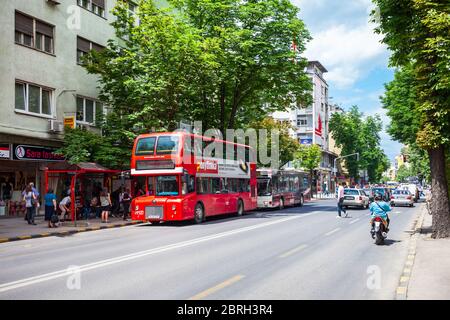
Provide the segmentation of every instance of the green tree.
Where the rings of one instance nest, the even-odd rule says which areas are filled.
[[[314,170],[318,168],[320,164],[322,153],[320,146],[314,144],[309,146],[304,145],[300,145],[297,151],[294,155],[294,159],[293,161],[294,167],[299,169],[303,169],[309,172],[310,178],[310,187],[311,193],[313,190],[313,186]]]
[[[449,70],[450,52],[450,6],[447,1],[437,0],[372,0],[377,5],[377,9],[372,13],[373,21],[380,24],[376,31],[383,35],[383,41],[393,53],[390,59],[391,66],[397,66],[402,68],[399,72],[405,72],[397,76],[390,88],[390,101],[401,105],[399,92],[408,92],[415,97],[415,101],[408,99],[410,95],[404,96],[407,101],[401,109],[414,115],[415,120],[405,124],[409,128],[395,130],[400,136],[406,132],[415,132],[414,138],[417,145],[427,151],[430,160],[432,193],[431,211],[433,215],[433,237],[441,238],[450,236],[450,205],[448,185],[446,155],[448,159],[450,144],[450,74]],[[403,78],[410,79],[410,91],[404,86],[406,80]],[[394,127],[400,128],[401,124],[397,123]]]
[[[396,177],[398,182],[408,182],[407,179],[407,178],[415,176],[414,175],[413,171],[410,166],[407,166],[403,164],[398,168]]]
[[[69,163],[74,164],[82,162],[95,162],[111,169],[128,169],[131,155],[131,147],[124,148],[119,141],[115,140],[116,135],[102,136],[95,132],[84,129],[75,129],[65,128],[65,133],[63,145],[58,151],[58,153],[63,154]]]
[[[414,142],[413,144],[407,146],[402,149],[401,153],[406,156],[406,159],[410,166],[411,172],[411,176],[417,176],[420,180],[424,180],[426,182],[430,182],[430,173],[429,160],[428,153],[424,150],[418,147]]]
[[[364,113],[360,112],[357,106],[353,106],[348,112],[340,113],[334,113],[330,120],[329,128],[333,138],[336,142],[336,144],[341,150],[341,154],[344,155],[359,153],[359,160],[355,157],[349,157],[345,159],[347,168],[351,177],[356,179],[359,178],[359,170],[366,169],[368,173],[370,182],[375,183],[380,181],[382,174],[389,166],[389,161],[380,146],[380,133],[382,129],[382,123],[379,115],[364,117]]]
[[[270,154],[272,143],[272,137],[271,132],[274,131],[278,132],[279,138],[278,144],[279,150],[278,156],[279,160],[278,164],[272,164],[277,165],[277,169],[282,167],[290,161],[294,160],[294,155],[300,146],[299,142],[295,139],[291,137],[289,130],[292,129],[292,125],[287,122],[281,122],[276,120],[271,117],[267,117],[266,119],[259,121],[255,121],[250,124],[249,128],[254,128],[258,133],[261,128],[267,130],[267,149],[269,153],[268,157],[272,155]],[[258,153],[258,166],[263,167],[266,165],[260,162]],[[258,142],[261,143],[262,139],[258,136]]]
[[[285,109],[295,103],[307,105],[311,102],[311,83],[305,72],[306,60],[290,49],[293,40],[299,50],[303,50],[309,35],[303,23],[298,17],[299,9],[286,0],[242,1],[234,0],[171,0],[169,8],[158,8],[151,0],[140,0],[136,16],[129,16],[127,1],[119,0],[113,12],[117,19],[113,23],[120,41],[109,41],[107,48],[100,52],[92,52],[85,60],[87,71],[100,76],[101,97],[119,117],[128,118],[123,122],[129,124],[123,129],[138,128],[144,131],[152,128],[172,130],[180,119],[203,121],[203,128],[217,128],[221,129],[243,127],[252,120],[261,120],[272,111]],[[140,23],[135,23],[135,19],[139,19]]]

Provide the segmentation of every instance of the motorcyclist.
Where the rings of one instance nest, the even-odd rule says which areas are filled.
[[[389,227],[390,220],[388,214],[389,211],[392,211],[392,209],[388,203],[384,201],[382,201],[382,195],[378,193],[377,193],[374,198],[374,202],[370,203],[369,209],[371,213],[372,220],[371,221],[371,225],[373,225],[373,219],[377,216],[381,217],[381,218],[387,222],[387,226],[386,231],[387,233],[389,231],[388,227]]]

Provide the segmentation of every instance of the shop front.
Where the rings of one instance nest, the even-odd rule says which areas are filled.
[[[0,216],[24,216],[26,211],[25,204],[23,200],[22,193],[27,185],[32,182],[40,195],[39,200],[41,206],[37,213],[38,215],[44,213],[43,205],[43,196],[45,192],[45,184],[44,173],[45,169],[49,164],[59,162],[65,162],[64,157],[55,153],[56,147],[27,144],[4,143],[0,143]]]

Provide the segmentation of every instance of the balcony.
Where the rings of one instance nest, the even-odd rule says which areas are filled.
[[[298,126],[297,129],[297,133],[309,133],[313,131],[313,127],[307,126]]]

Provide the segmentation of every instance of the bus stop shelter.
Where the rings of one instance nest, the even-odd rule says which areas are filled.
[[[69,193],[71,198],[70,213],[72,222],[76,220],[76,210],[85,202],[87,197],[92,197],[94,193],[98,192],[105,188],[111,193],[113,186],[113,179],[119,179],[123,175],[121,170],[112,170],[104,167],[96,163],[86,162],[71,165],[66,163],[58,163],[50,164],[45,170],[45,188],[46,192],[50,189],[54,190],[55,194],[61,198],[65,196]]]

